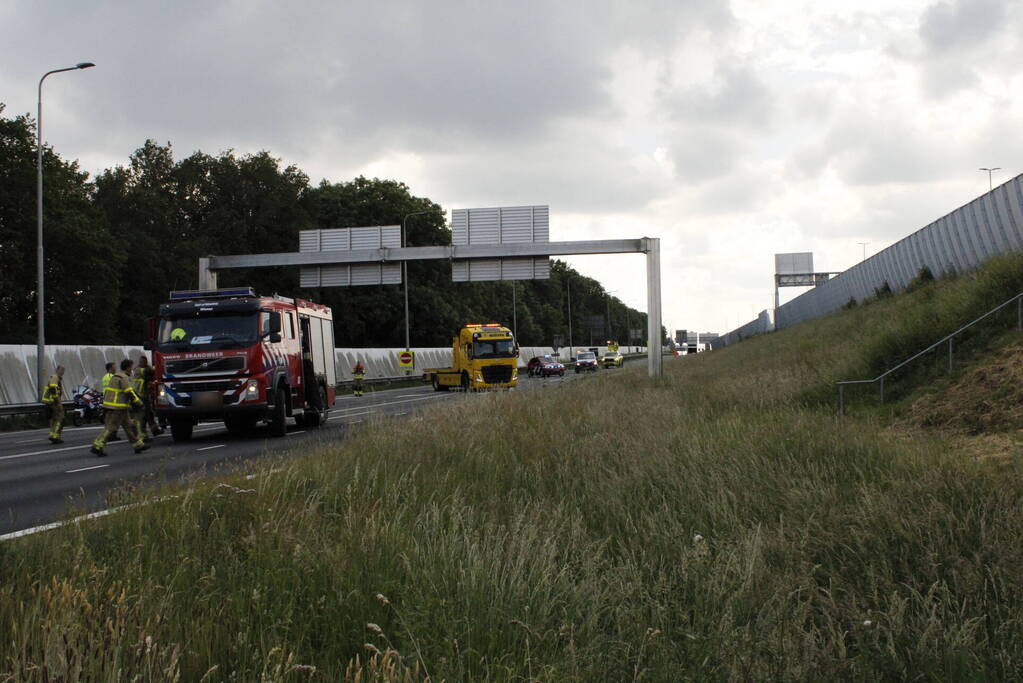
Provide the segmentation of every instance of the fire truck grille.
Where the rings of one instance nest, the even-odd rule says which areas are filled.
[[[166,362],[166,371],[173,375],[179,375],[197,372],[204,373],[237,371],[245,368],[246,360],[244,356],[231,356],[209,359],[203,359],[193,358]]]
[[[170,385],[174,392],[178,394],[177,405],[186,407],[200,404],[209,407],[216,404],[229,405],[237,403],[241,392],[222,393],[238,387],[235,382],[223,381],[177,383]],[[212,400],[216,401],[212,404],[202,397],[207,392],[221,395]],[[194,400],[198,395],[199,401]]]
[[[238,386],[235,381],[222,381],[196,382],[180,383],[176,383],[171,386],[176,393],[190,393],[212,391],[217,391],[222,392],[234,388]]]
[[[498,366],[485,366],[481,369],[484,382],[489,383],[503,383],[510,382],[512,377],[512,367],[508,365],[502,365]]]

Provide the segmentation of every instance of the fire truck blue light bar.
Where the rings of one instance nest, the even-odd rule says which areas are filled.
[[[219,298],[234,297],[252,297],[256,296],[253,287],[210,290],[183,290],[170,292],[170,300],[175,301],[200,298],[211,298],[215,297]]]

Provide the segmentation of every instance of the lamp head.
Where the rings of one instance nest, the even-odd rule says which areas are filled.
[[[94,67],[95,65],[94,63],[90,62],[84,62],[76,64],[76,68],[80,69],[84,69]]]

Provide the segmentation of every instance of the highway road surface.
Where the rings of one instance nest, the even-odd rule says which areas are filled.
[[[95,457],[89,450],[101,427],[95,424],[64,429],[64,444],[49,445],[46,429],[0,433],[0,541],[5,535],[57,521],[73,511],[89,512],[108,509],[107,492],[128,484],[186,483],[190,479],[246,469],[251,461],[273,454],[296,457],[322,443],[343,439],[347,431],[377,414],[399,418],[415,411],[424,411],[439,403],[480,398],[479,394],[466,394],[460,391],[434,392],[430,386],[371,391],[360,397],[340,396],[325,426],[309,429],[291,424],[286,437],[270,438],[261,424],[252,436],[232,437],[220,422],[199,423],[190,442],[174,443],[168,431],[152,440],[150,449],[137,455],[122,434],[122,440],[107,443],[105,458]],[[579,377],[570,371],[564,378],[546,379],[520,377],[518,391],[552,387]]]

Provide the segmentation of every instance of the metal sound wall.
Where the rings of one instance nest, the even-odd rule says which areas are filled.
[[[851,298],[859,302],[874,296],[886,281],[893,291],[904,289],[925,265],[937,277],[947,273],[971,270],[997,254],[1023,250],[1023,175],[1020,175],[921,229],[846,271],[778,308],[775,327],[779,329],[833,312],[847,303]]]
[[[954,272],[963,272],[973,269],[997,254],[1023,250],[1023,175],[1019,175],[960,208],[942,217],[898,242],[778,308],[776,312],[775,329],[780,329],[834,312],[853,299],[860,302],[873,297],[886,281],[893,292],[904,289],[925,266],[937,277]],[[721,347],[750,335],[760,323],[758,319],[722,336]]]
[[[772,327],[769,311],[763,310],[756,319],[745,324],[740,327],[714,339],[710,343],[712,349],[717,349],[737,342],[748,337],[770,331]]]

